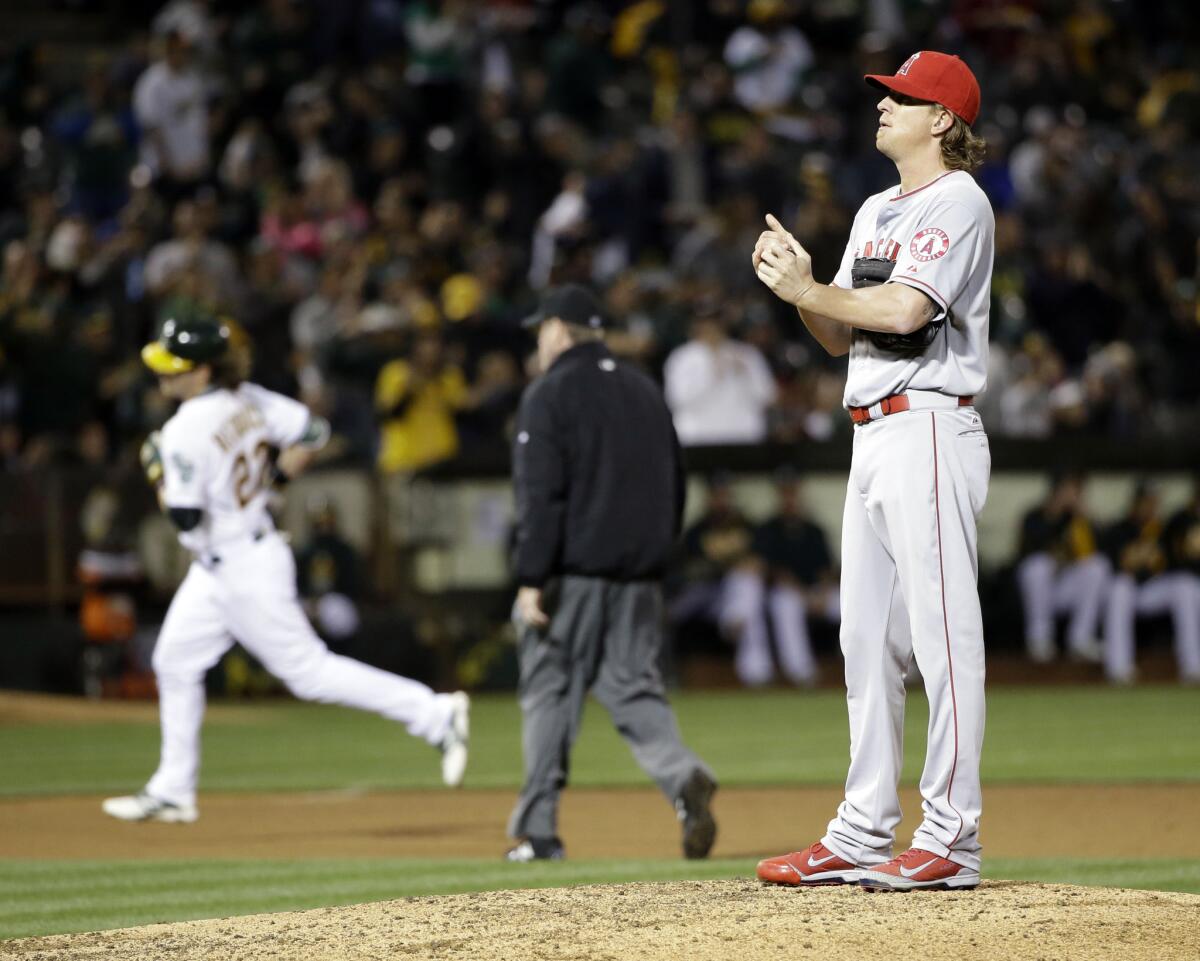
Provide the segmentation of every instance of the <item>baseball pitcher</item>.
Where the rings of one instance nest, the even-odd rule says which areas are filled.
[[[980,882],[980,757],[984,726],[984,642],[977,584],[976,519],[985,501],[991,472],[988,440],[972,399],[985,388],[994,225],[988,200],[969,172],[981,162],[985,144],[970,131],[979,113],[980,89],[969,67],[957,57],[925,50],[911,56],[893,76],[867,76],[868,83],[882,90],[875,146],[897,166],[900,184],[868,199],[857,213],[840,268],[830,286],[814,280],[809,252],[771,216],[752,256],[757,275],[777,296],[796,307],[806,327],[831,355],[850,354],[844,403],[856,428],[843,523],[841,644],[845,662],[852,755],[844,800],[822,839],[802,851],[760,862],[757,875],[765,881],[792,885],[858,883],[871,890],[973,888]],[[920,784],[924,816],[909,850],[893,857],[894,834],[901,819],[897,790],[901,769],[906,673],[914,657],[925,684],[930,710],[927,756]]]

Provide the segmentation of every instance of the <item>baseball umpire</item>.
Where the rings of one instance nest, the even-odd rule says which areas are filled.
[[[605,321],[595,296],[583,286],[569,285],[549,291],[524,326],[537,329],[538,357],[543,375],[524,391],[512,456],[516,505],[515,571],[519,587],[513,614],[519,630],[520,700],[523,713],[524,784],[509,824],[509,835],[519,842],[506,854],[510,861],[561,859],[565,852],[557,831],[557,810],[588,690],[603,704],[639,764],[674,804],[682,824],[684,857],[704,858],[712,848],[717,830],[709,805],[717,785],[710,769],[683,744],[657,665],[662,639],[663,604],[660,581],[681,524],[686,489],[681,452],[660,388],[644,374],[614,359],[604,342]]]

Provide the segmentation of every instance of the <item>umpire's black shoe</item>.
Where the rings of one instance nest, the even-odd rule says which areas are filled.
[[[683,826],[682,845],[685,859],[702,859],[708,856],[714,844],[717,832],[717,826],[711,811],[711,800],[717,789],[717,783],[701,769],[695,769],[675,801],[677,815]]]
[[[539,860],[565,860],[565,849],[563,843],[558,837],[546,838],[530,838],[521,839],[518,844],[506,852],[505,860],[511,862],[529,862]]]

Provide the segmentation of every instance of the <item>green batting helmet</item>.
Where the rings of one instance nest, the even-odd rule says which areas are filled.
[[[157,374],[169,375],[190,371],[200,364],[211,363],[223,357],[229,348],[232,333],[227,322],[209,319],[196,319],[182,320],[168,319],[163,325],[158,339],[143,347],[141,357],[146,366]]]

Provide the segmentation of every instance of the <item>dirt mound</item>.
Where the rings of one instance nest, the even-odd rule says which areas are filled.
[[[530,959],[595,961],[688,959],[692,961],[780,958],[817,958],[840,961],[895,955],[930,961],[990,961],[1010,955],[1028,961],[1108,961],[1193,961],[1200,956],[1199,895],[992,881],[973,892],[923,892],[904,895],[869,894],[855,888],[787,889],[736,879],[728,881],[609,885],[416,898],[339,908],[160,925],[106,932],[13,941],[0,946],[0,956],[42,961],[103,958],[107,961],[222,959],[226,961],[355,961],[380,957],[476,961],[526,961]]]

